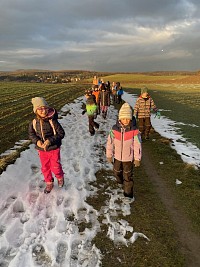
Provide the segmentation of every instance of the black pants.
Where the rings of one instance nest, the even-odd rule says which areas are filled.
[[[119,161],[115,159],[114,162],[113,168],[114,174],[119,184],[123,184],[124,194],[129,197],[133,197],[133,163],[131,162],[125,162]]]
[[[122,95],[118,95],[118,104],[121,104],[122,102]]]
[[[95,132],[95,128],[98,129],[99,128],[99,124],[98,123],[94,121],[94,116],[88,116],[89,126],[89,132],[92,134],[96,133]]]

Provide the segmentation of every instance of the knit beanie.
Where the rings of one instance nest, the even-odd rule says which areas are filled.
[[[142,87],[141,90],[141,95],[145,93],[148,93],[148,88],[146,87]]]
[[[37,109],[37,108],[44,107],[49,107],[48,103],[46,101],[43,97],[35,97],[34,99],[33,97],[31,101],[33,105],[33,110],[35,114]]]
[[[124,103],[120,109],[119,112],[119,120],[124,119],[128,119],[132,120],[132,111],[130,105],[128,103]]]

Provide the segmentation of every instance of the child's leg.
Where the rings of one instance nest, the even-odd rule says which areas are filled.
[[[95,128],[94,117],[92,116],[88,116],[89,126],[89,131],[91,135],[95,134],[95,131],[94,126]]]
[[[123,184],[123,175],[122,166],[122,162],[115,159],[114,158],[113,171],[115,176],[117,180],[118,184]]]
[[[139,118],[138,121],[138,126],[140,133],[141,131],[141,136],[144,137],[145,129],[145,118]]]
[[[57,149],[49,151],[50,153],[51,151],[51,158],[50,162],[51,166],[51,170],[54,174],[58,180],[64,177],[64,174],[61,163],[59,162],[61,161],[60,154],[60,148],[57,148]]]
[[[123,170],[124,186],[124,194],[127,198],[128,197],[132,198],[133,196],[133,163],[131,162],[123,162]]]
[[[148,139],[149,137],[149,135],[151,127],[151,122],[150,117],[146,117],[148,118],[145,118],[145,138]]]
[[[41,151],[39,150],[38,152],[41,164],[41,170],[43,174],[45,182],[48,183],[52,182],[53,179],[51,171],[50,162],[50,158],[51,156],[50,151]]]
[[[108,109],[108,106],[105,106],[104,109],[105,118],[106,118]]]

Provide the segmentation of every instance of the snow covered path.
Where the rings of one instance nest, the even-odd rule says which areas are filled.
[[[65,174],[65,186],[61,189],[57,187],[56,180],[53,191],[47,195],[43,193],[45,185],[42,177],[38,155],[32,144],[29,150],[24,151],[19,159],[12,165],[8,166],[7,170],[0,175],[0,266],[17,267],[53,266],[56,267],[60,266],[71,267],[79,266],[96,267],[100,266],[102,257],[101,252],[95,244],[92,245],[92,241],[98,231],[102,231],[100,227],[101,223],[106,224],[108,229],[107,237],[116,242],[120,241],[126,245],[133,243],[139,235],[148,238],[141,233],[133,233],[132,237],[128,240],[125,239],[126,232],[133,232],[133,228],[124,220],[112,220],[115,216],[117,217],[118,212],[122,212],[124,217],[130,213],[130,203],[123,197],[123,193],[121,189],[114,190],[111,188],[107,188],[108,199],[107,204],[102,203],[102,211],[105,219],[101,222],[98,221],[99,212],[86,202],[87,197],[97,194],[97,188],[90,184],[96,180],[95,174],[100,168],[109,169],[113,168],[110,164],[106,163],[101,147],[105,145],[108,132],[117,119],[117,111],[112,107],[110,107],[107,120],[105,121],[99,116],[97,120],[100,124],[100,130],[95,136],[91,137],[88,131],[88,121],[86,115],[82,116],[81,113],[83,98],[79,98],[74,103],[64,106],[60,114],[62,116],[60,122],[65,130],[66,136],[63,141],[61,152],[62,163]]]

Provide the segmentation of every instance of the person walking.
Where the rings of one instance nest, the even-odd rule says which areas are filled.
[[[92,137],[95,133],[95,130],[97,130],[99,129],[99,125],[95,120],[97,116],[97,111],[98,113],[97,107],[95,95],[93,95],[92,90],[86,90],[86,95],[85,93],[86,99],[86,106],[84,110],[83,109],[82,114],[83,116],[86,112],[88,116],[89,130],[90,134]]]
[[[107,90],[104,83],[103,83],[100,88],[100,94],[99,94],[97,103],[100,107],[101,113],[103,118],[106,119],[108,108],[110,105],[110,94],[108,90],[107,92]]]
[[[158,109],[153,100],[148,93],[148,89],[147,87],[143,87],[142,89],[141,87],[141,94],[137,99],[134,108],[134,115],[137,120],[138,118],[138,127],[141,133],[142,137],[142,139],[148,140],[149,138],[150,130],[152,126],[151,123],[151,110],[155,110],[154,111],[158,117],[159,119],[160,117],[160,113]]]
[[[64,138],[65,134],[64,130],[61,125],[58,121],[58,117],[57,112],[54,108],[49,107],[49,106],[45,99],[41,97],[32,98],[33,110],[35,114],[35,119],[29,123],[29,138],[35,146],[36,150],[37,149],[41,164],[41,170],[46,184],[46,188],[44,189],[44,193],[50,193],[54,186],[54,182],[53,173],[57,179],[58,183],[58,187],[63,187],[64,183],[64,174],[61,163],[60,149],[61,145],[61,140]]]
[[[133,198],[133,184],[134,186],[133,177],[133,165],[139,168],[142,155],[141,137],[140,133],[135,124],[135,119],[133,121],[132,110],[128,103],[124,103],[119,111],[118,119],[116,123],[112,128],[108,135],[106,147],[106,155],[108,163],[113,163],[113,170],[118,184],[121,184],[123,187],[125,197]]]

